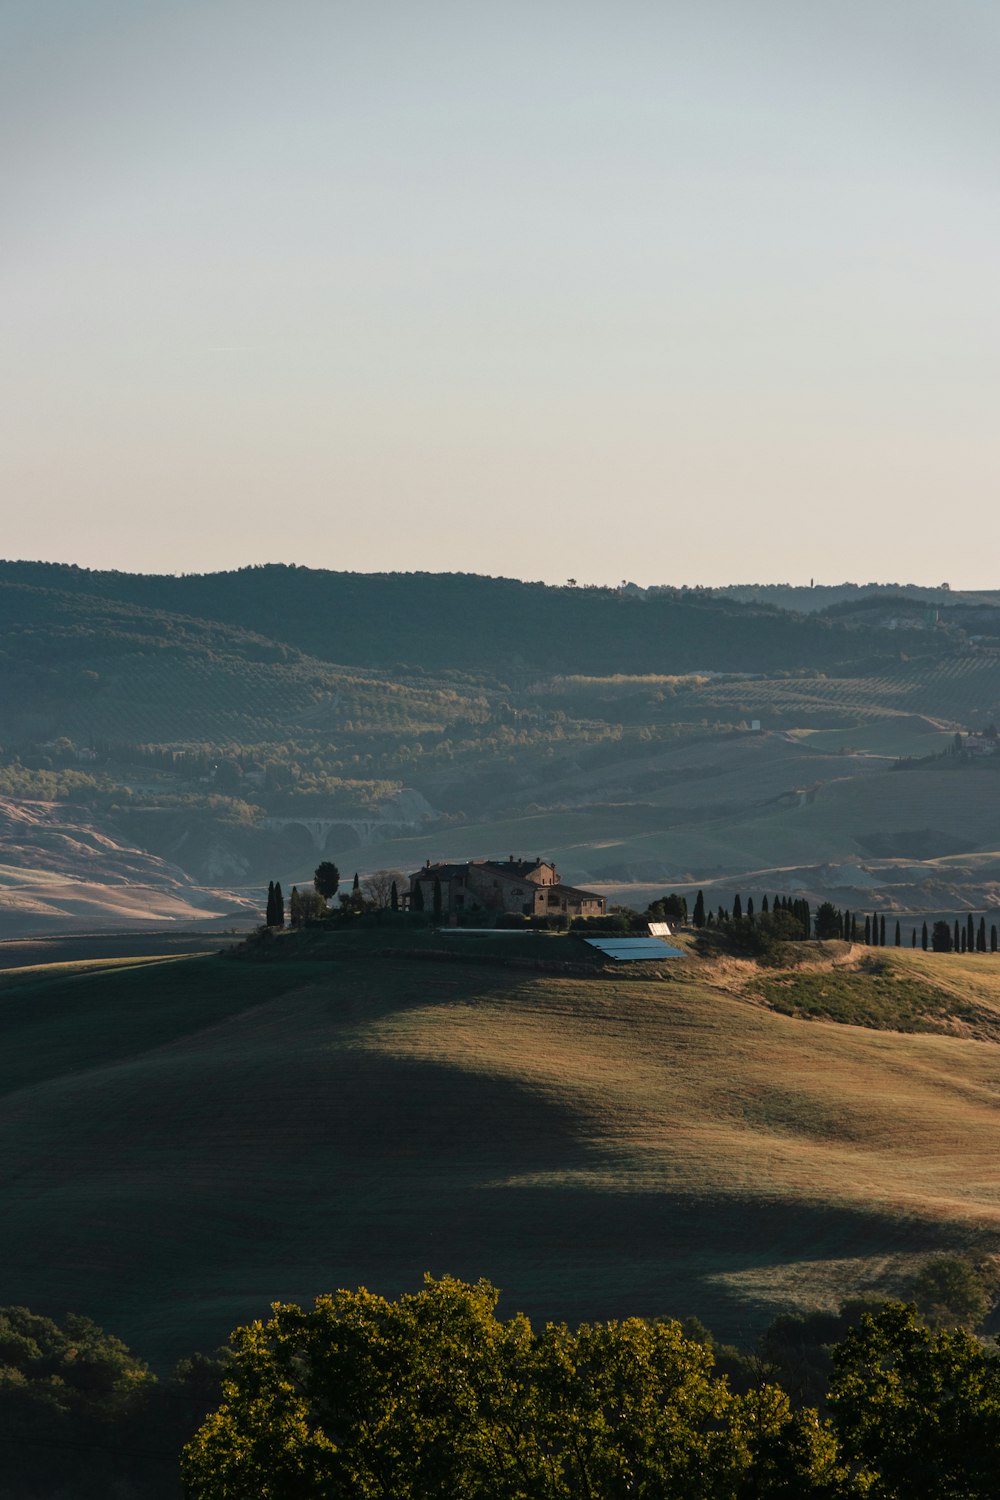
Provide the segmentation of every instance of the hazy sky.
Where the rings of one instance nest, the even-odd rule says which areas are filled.
[[[149,571],[194,571],[274,559],[356,570],[441,569],[603,582],[895,579],[997,587],[1000,531],[1000,10],[994,0],[533,0],[530,4],[299,0],[0,0],[0,150],[3,162],[0,310],[2,554]]]

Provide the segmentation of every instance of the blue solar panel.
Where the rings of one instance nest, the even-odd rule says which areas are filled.
[[[651,961],[672,957],[684,957],[683,952],[657,939],[649,938],[638,938],[634,939],[609,937],[584,939],[589,945],[593,946],[604,955],[616,961]]]

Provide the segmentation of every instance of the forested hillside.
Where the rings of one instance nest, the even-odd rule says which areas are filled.
[[[227,886],[301,880],[320,851],[353,868],[507,851],[547,851],[571,881],[606,885],[609,895],[645,903],[651,883],[724,884],[750,870],[776,872],[765,884],[828,892],[854,907],[874,887],[887,908],[948,909],[991,904],[1000,880],[1000,831],[995,806],[993,743],[968,734],[1000,721],[1000,612],[987,595],[950,604],[861,591],[812,617],[693,591],[640,595],[624,590],[548,586],[465,575],[359,575],[277,566],[182,578],[103,573],[53,564],[0,563],[0,796],[82,806],[81,823],[182,866],[199,883]],[[327,819],[324,849],[294,819]]]
[[[658,593],[641,599],[619,589],[547,585],[461,574],[357,574],[275,565],[216,574],[175,577],[105,573],[54,564],[7,562],[0,564],[0,584],[22,584],[220,622],[267,636],[326,660],[365,666],[408,664],[430,669],[462,667],[505,673],[519,669],[571,672],[657,672],[831,669],[875,657],[893,658],[898,648],[890,633],[878,628],[855,628],[794,614],[768,604],[747,604],[696,592]]]

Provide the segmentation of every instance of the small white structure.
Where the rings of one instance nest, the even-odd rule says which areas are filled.
[[[664,938],[672,936],[672,932],[669,924],[664,921],[648,922],[648,930],[651,937]]]

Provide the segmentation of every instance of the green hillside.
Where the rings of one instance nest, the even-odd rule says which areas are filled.
[[[1000,1220],[995,1044],[955,1036],[907,1035],[776,1014],[746,991],[746,967],[684,959],[661,979],[610,975],[558,978],[489,962],[391,956],[374,934],[301,962],[246,963],[215,956],[0,974],[0,1172],[6,1209],[0,1234],[6,1299],[53,1313],[84,1311],[158,1361],[216,1343],[234,1323],[262,1313],[274,1298],[308,1299],[322,1289],[362,1282],[387,1293],[414,1286],[424,1270],[494,1278],[513,1309],[573,1319],[633,1313],[696,1313],[721,1333],[747,1336],[787,1304],[830,1304],[855,1289],[896,1289],[916,1258],[941,1245],[993,1247]],[[924,985],[964,984],[967,961],[908,956]],[[978,961],[979,1004],[1000,1007],[988,960]]]

